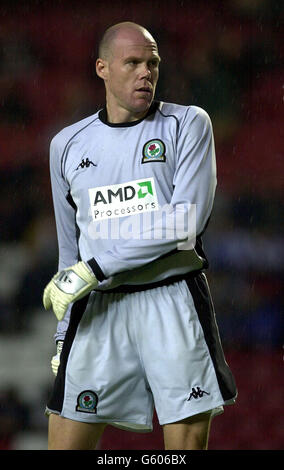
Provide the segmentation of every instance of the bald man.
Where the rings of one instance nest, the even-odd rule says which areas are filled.
[[[59,270],[44,291],[44,308],[52,308],[58,320],[56,335],[57,353],[51,363],[56,377],[52,394],[46,409],[49,419],[48,449],[77,450],[95,449],[106,426],[110,424],[121,429],[139,432],[151,432],[154,407],[163,430],[165,449],[207,449],[210,424],[213,417],[222,412],[225,405],[234,403],[237,394],[234,379],[224,357],[212,302],[205,272],[209,265],[202,244],[202,237],[211,214],[216,186],[216,171],[214,141],[210,119],[205,111],[195,106],[183,106],[154,100],[159,73],[160,58],[156,41],[144,27],[128,21],[113,26],[106,31],[100,43],[96,71],[105,84],[106,104],[99,112],[65,128],[52,139],[50,151],[50,171],[59,249]]]

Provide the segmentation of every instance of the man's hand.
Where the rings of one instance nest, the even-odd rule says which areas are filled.
[[[63,346],[63,341],[59,340],[57,343],[57,351],[56,355],[52,357],[51,363],[51,367],[54,375],[56,376],[57,374],[60,363],[60,357]]]
[[[69,304],[78,300],[85,296],[98,285],[98,280],[94,274],[85,262],[81,261],[76,264],[57,273],[45,288],[43,296],[43,305],[46,310],[52,308],[59,322],[63,319]]]

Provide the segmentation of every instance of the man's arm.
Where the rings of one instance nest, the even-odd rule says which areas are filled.
[[[202,233],[206,226],[212,210],[216,186],[216,165],[214,141],[212,127],[210,119],[206,112],[199,108],[191,107],[182,122],[178,140],[176,168],[173,181],[174,190],[171,201],[171,208],[167,216],[168,218],[165,226],[163,214],[155,215],[155,221],[142,230],[138,237],[119,241],[112,249],[102,253],[96,254],[94,258],[88,262],[96,276],[100,281],[116,274],[143,266],[178,248],[180,243],[188,239],[194,243],[195,237]],[[177,238],[177,234],[172,231],[168,237],[164,236],[170,226],[174,227],[174,221],[183,219],[182,215],[187,216],[186,212],[191,210],[191,205],[195,205],[196,213],[196,218],[194,226],[190,226],[184,239]],[[160,233],[165,237],[156,239],[152,237],[154,229],[156,233]]]
[[[53,201],[57,235],[58,245],[58,272],[78,262],[78,247],[76,231],[76,208],[72,202],[69,186],[63,178],[61,174],[61,157],[64,149],[57,135],[51,142],[50,149],[50,175]],[[68,327],[71,307],[71,303],[63,320],[58,322],[57,330],[55,336],[55,341],[63,340]]]

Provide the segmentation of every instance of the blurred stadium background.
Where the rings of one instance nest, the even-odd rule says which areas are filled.
[[[57,268],[57,247],[49,182],[48,151],[50,140],[61,128],[97,111],[104,102],[104,85],[94,74],[97,41],[106,27],[120,21],[131,20],[147,26],[157,40],[163,60],[157,98],[183,104],[196,104],[206,109],[211,117],[215,132],[219,182],[215,208],[204,243],[211,263],[209,277],[225,352],[236,379],[239,392],[238,403],[213,421],[209,449],[283,449],[284,440],[283,419],[283,248],[280,222],[283,218],[283,107],[284,75],[283,52],[283,3],[277,0],[228,0],[224,2],[211,0],[146,1],[32,1],[0,0],[0,83],[1,97],[0,120],[0,260],[0,449],[46,449],[47,421],[43,414],[46,400],[53,380],[49,362],[55,350],[53,336],[56,326],[55,317],[42,309],[41,298],[43,288]],[[124,432],[110,427],[100,444],[100,449],[162,449],[161,430],[155,418],[154,433],[145,435]]]

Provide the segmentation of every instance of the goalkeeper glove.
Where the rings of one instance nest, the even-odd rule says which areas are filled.
[[[64,317],[69,304],[74,302],[84,297],[85,296],[98,285],[98,280],[94,274],[85,262],[81,261],[76,264],[57,273],[48,284],[44,290],[43,301],[44,308],[47,310],[52,307],[57,318],[60,322]]]
[[[62,342],[61,340],[57,342],[57,351],[56,355],[52,357],[51,363],[51,367],[54,375],[56,376],[57,374],[60,363],[60,357],[63,346],[63,340]]]

